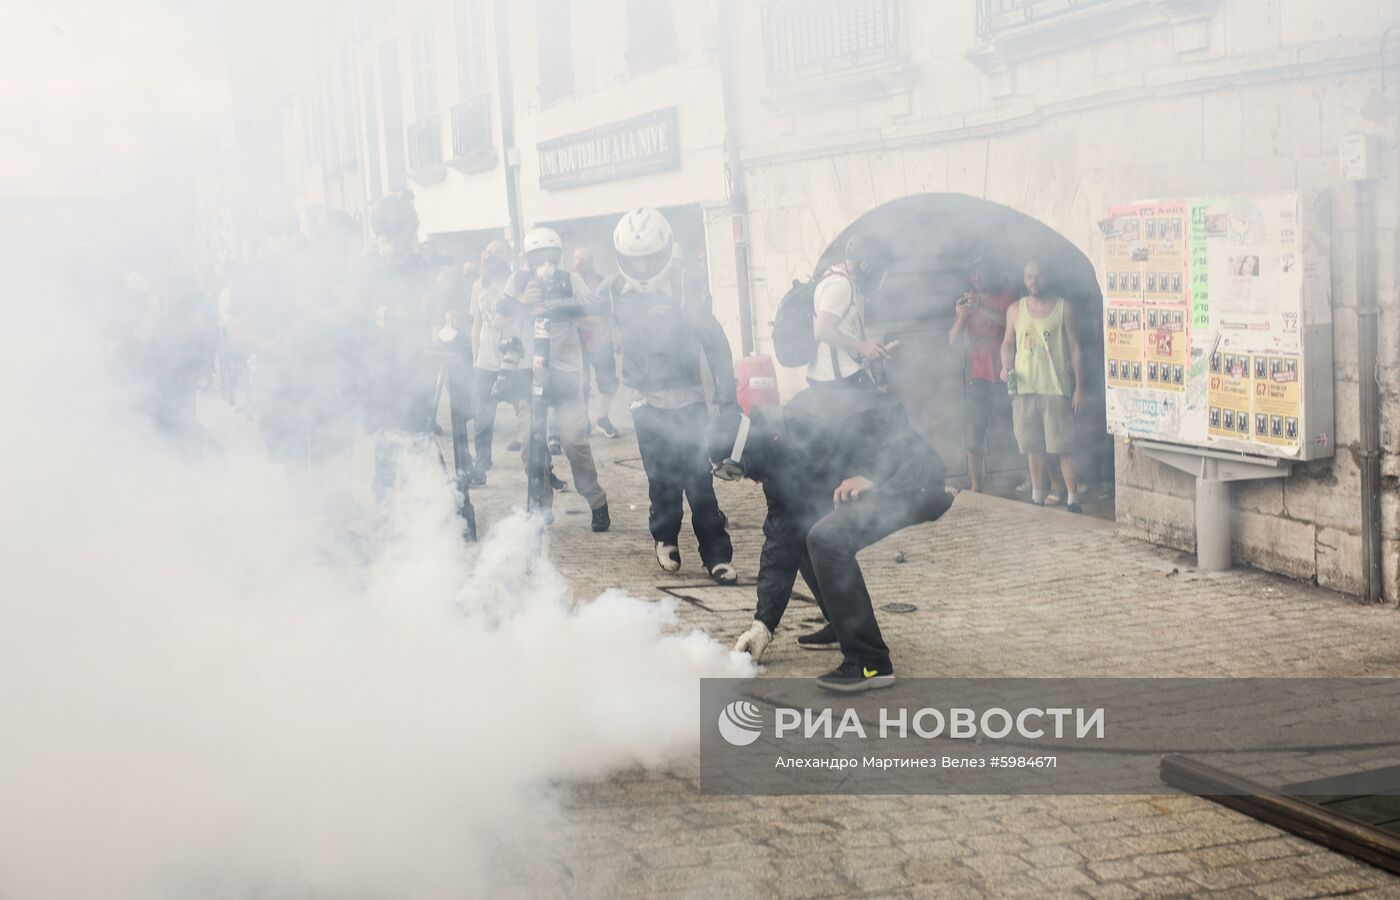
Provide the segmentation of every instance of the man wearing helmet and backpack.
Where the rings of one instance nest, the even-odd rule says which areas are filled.
[[[563,246],[559,235],[550,228],[536,227],[526,234],[523,245],[526,267],[507,279],[500,303],[504,313],[514,303],[517,313],[548,321],[549,365],[545,374],[544,401],[557,418],[564,453],[569,462],[577,490],[587,500],[592,511],[592,530],[603,533],[611,526],[606,493],[600,485],[589,442],[587,415],[581,399],[582,354],[577,320],[599,305],[585,281],[577,274],[561,269]],[[552,491],[545,490],[542,498],[545,504],[552,503]],[[526,446],[526,465],[530,466],[530,446]]]
[[[722,329],[693,285],[688,290],[683,271],[673,263],[673,234],[668,221],[656,209],[640,208],[625,214],[615,229],[614,240],[619,272],[602,287],[610,308],[614,332],[622,351],[622,382],[636,393],[631,408],[640,454],[648,479],[650,506],[649,523],[659,565],[669,573],[680,569],[678,541],[683,518],[683,498],[688,499],[702,562],[713,580],[725,585],[737,583],[725,518],[718,505],[705,449],[705,434],[709,421],[701,361],[712,377],[714,404],[721,409],[737,408],[732,353]]]

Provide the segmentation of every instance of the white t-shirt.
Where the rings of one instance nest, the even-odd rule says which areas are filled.
[[[838,318],[837,331],[855,340],[863,339],[860,307],[851,280],[846,276],[837,271],[824,276],[815,289],[814,300],[816,314],[829,313]],[[849,377],[863,370],[860,361],[845,349],[836,348],[836,361],[840,371],[833,373],[832,358],[832,345],[819,341],[814,357],[807,367],[807,379],[826,382]]]

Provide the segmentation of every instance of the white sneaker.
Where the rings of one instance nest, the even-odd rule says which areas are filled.
[[[717,583],[721,585],[728,586],[736,584],[739,578],[737,571],[733,565],[729,563],[718,563],[709,570],[710,577]]]
[[[739,637],[733,649],[738,652],[747,652],[755,662],[760,660],[771,641],[773,635],[762,622],[755,620],[747,631]]]
[[[656,546],[656,558],[662,569],[668,572],[677,572],[681,565],[681,560],[678,547],[674,545],[669,545],[658,542]]]

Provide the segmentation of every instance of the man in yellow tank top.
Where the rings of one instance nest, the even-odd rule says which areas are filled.
[[[1027,296],[1007,309],[1007,322],[1001,349],[1002,368],[1001,377],[1013,394],[1013,428],[1020,450],[1028,457],[1033,503],[1043,506],[1048,489],[1048,454],[1058,454],[1067,491],[1066,510],[1081,513],[1073,464],[1073,419],[1082,409],[1081,352],[1072,305],[1047,291],[1046,266],[1039,260],[1029,260],[1023,270]]]

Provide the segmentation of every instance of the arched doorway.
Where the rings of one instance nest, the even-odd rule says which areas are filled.
[[[920,194],[897,199],[870,210],[841,232],[822,254],[816,272],[840,262],[845,242],[856,233],[880,236],[891,248],[895,261],[881,286],[879,302],[867,312],[871,334],[901,340],[901,346],[890,366],[890,387],[904,402],[916,424],[944,458],[954,484],[966,484],[967,462],[962,440],[965,402],[963,351],[948,342],[956,302],[968,285],[971,266],[978,258],[1003,273],[1014,296],[1022,295],[1021,270],[1027,260],[1037,258],[1050,267],[1055,291],[1076,307],[1083,355],[1084,409],[1077,422],[1080,480],[1089,486],[1084,510],[1112,518],[1113,463],[1111,438],[1106,434],[1104,408],[1102,298],[1094,266],[1079,248],[1051,227],[1014,209],[961,194]],[[1025,477],[1025,467],[1011,434],[1010,405],[998,392],[989,429],[985,485],[989,492],[1013,496]]]

